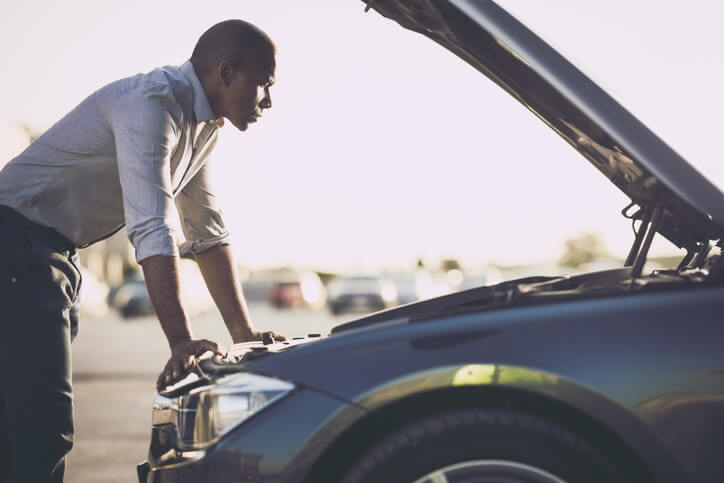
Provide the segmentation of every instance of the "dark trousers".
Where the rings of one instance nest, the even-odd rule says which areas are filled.
[[[73,411],[70,343],[77,330],[78,298],[81,280],[75,247],[56,232],[33,223],[6,207],[0,205],[0,482],[27,483],[62,482],[65,465],[65,455],[70,451],[73,441]]]

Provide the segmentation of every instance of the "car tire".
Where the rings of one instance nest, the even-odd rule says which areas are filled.
[[[494,409],[459,409],[431,415],[407,425],[381,440],[356,461],[342,479],[342,483],[418,483],[459,482],[491,483],[495,482],[578,483],[625,483],[630,482],[605,455],[573,432],[549,421],[517,411]]]

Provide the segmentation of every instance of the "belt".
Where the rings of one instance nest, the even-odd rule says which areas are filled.
[[[75,244],[53,229],[36,223],[29,220],[13,209],[0,204],[0,223],[6,223],[23,229],[37,236],[52,247],[69,251],[73,251],[77,248]]]

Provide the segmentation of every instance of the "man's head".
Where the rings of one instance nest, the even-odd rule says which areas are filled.
[[[269,89],[274,82],[275,62],[275,46],[268,36],[252,24],[239,20],[227,20],[214,25],[200,37],[191,57],[192,64],[203,85],[215,116],[228,118],[239,130],[246,130],[249,123],[256,122],[263,110],[271,107],[271,99]]]

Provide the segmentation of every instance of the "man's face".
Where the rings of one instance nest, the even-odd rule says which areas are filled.
[[[231,71],[225,79],[220,98],[220,114],[228,120],[241,131],[245,131],[250,123],[256,122],[261,116],[264,109],[268,109],[272,106],[270,94],[270,88],[274,81],[274,74],[263,73],[254,66],[235,68],[231,67]]]

